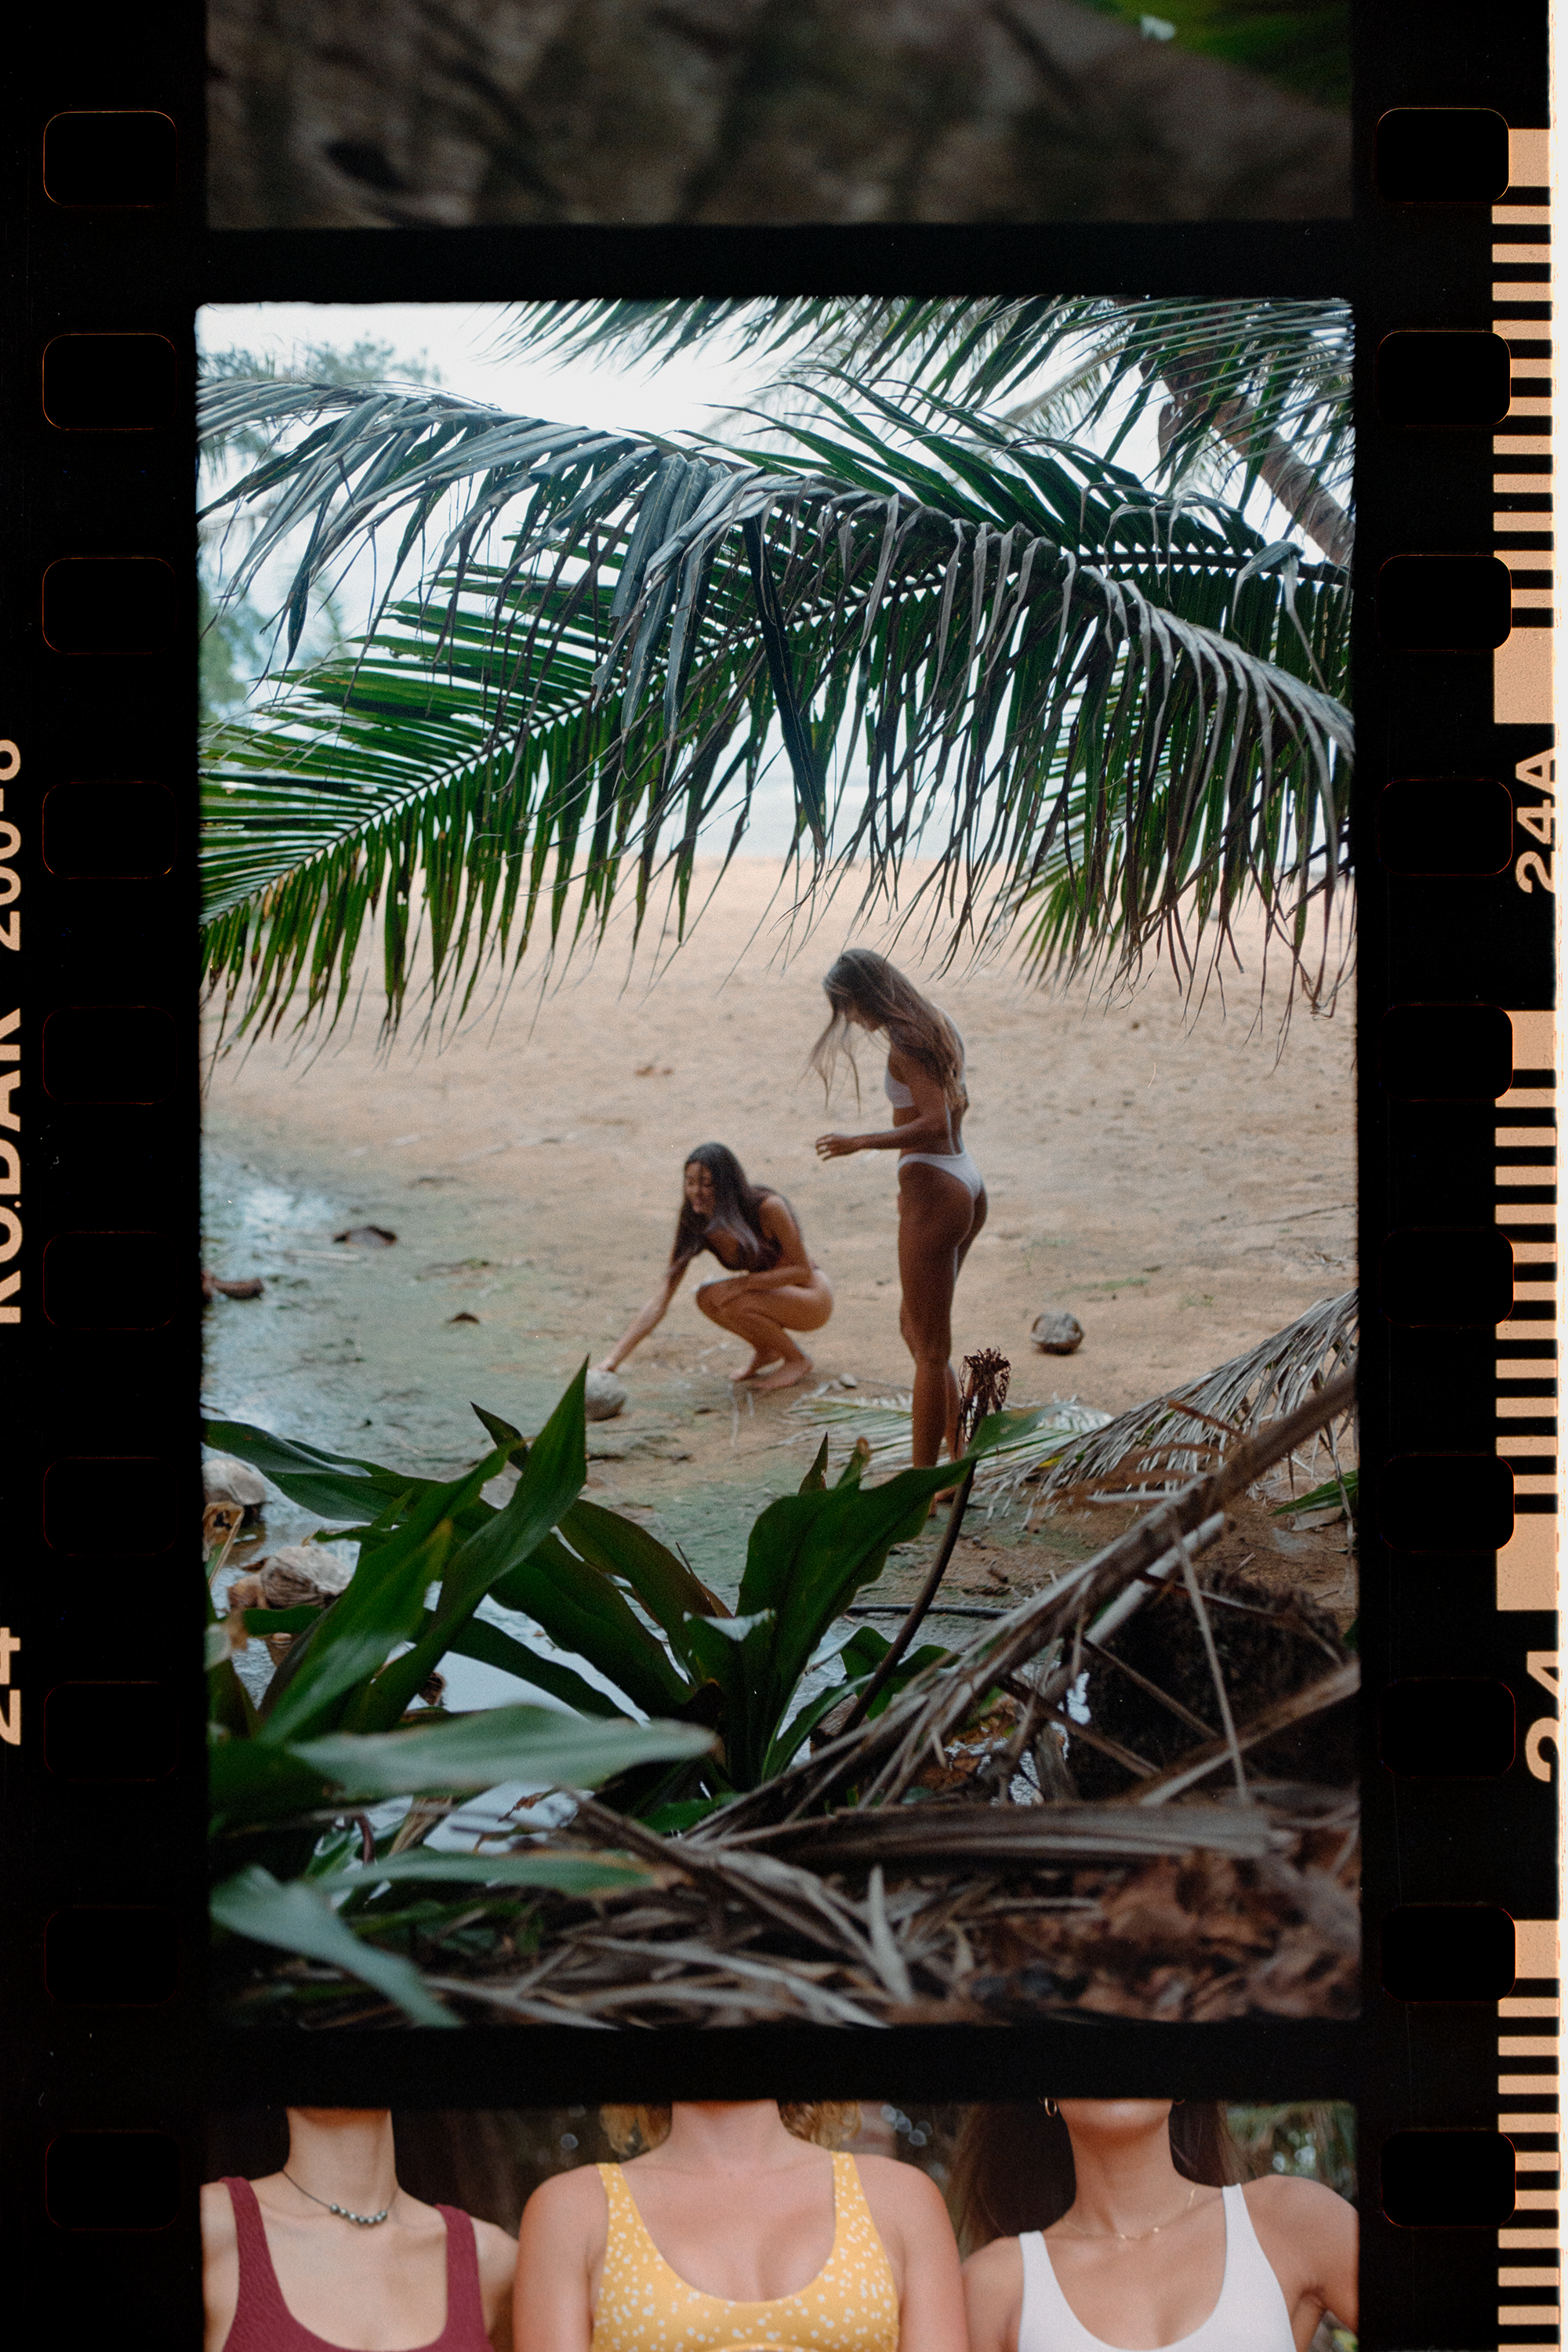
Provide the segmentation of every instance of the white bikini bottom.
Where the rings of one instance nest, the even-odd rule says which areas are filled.
[[[915,1151],[901,1152],[899,1161],[900,1173],[909,1166],[916,1164],[930,1165],[963,1184],[973,1199],[977,1199],[984,1189],[984,1179],[966,1147],[955,1154],[942,1155]]]

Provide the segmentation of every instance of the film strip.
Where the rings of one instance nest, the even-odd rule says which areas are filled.
[[[1514,2216],[1498,2232],[1498,2345],[1554,2345],[1561,2342],[1561,2231],[1558,2215],[1561,2122],[1557,2085],[1561,2006],[1559,1922],[1549,1919],[1515,1921],[1516,1978],[1514,1991],[1498,2002],[1498,2130],[1512,2143],[1517,2180]]]
[[[47,1137],[19,1129],[31,1190],[26,1244],[0,1265],[0,1338],[37,1377],[8,1467],[28,1530],[30,1576],[0,1594],[0,1750],[10,1816],[5,1859],[26,1925],[5,1964],[17,2049],[16,2127],[2,2152],[14,2261],[37,2263],[57,2293],[114,2294],[132,2346],[196,2341],[192,2201],[206,2099],[374,2102],[416,2085],[429,2053],[390,2033],[347,2053],[328,2036],[213,2035],[203,2023],[200,1826],[201,1723],[163,1624],[103,1635],[109,1527],[146,1522],[191,1486],[189,1328],[170,1351],[83,1318],[63,1340],[46,1308],[46,1241],[136,1242],[139,1248],[81,1253],[73,1296],[87,1303],[108,1284],[152,1299],[189,1235],[158,1232],[161,1180],[125,1154],[118,1226],[88,1181],[122,1148],[107,1110],[90,1122],[50,1108]],[[1560,1933],[1544,1897],[1513,1926],[1513,1990],[1480,2000],[1458,1969],[1440,1996],[1367,1977],[1365,2021],[1340,2027],[1268,2019],[1211,2042],[1184,2026],[1086,2058],[1087,2037],[1034,2026],[969,2041],[923,2030],[894,2062],[849,2033],[825,2058],[821,2036],[673,2042],[625,2060],[610,2037],[442,2036],[442,2093],[469,2101],[625,2095],[616,2069],[634,2062],[647,2096],[668,2096],[675,2071],[705,2096],[764,2095],[793,2069],[826,2091],[891,2081],[902,2097],[1005,2098],[1056,2066],[1085,2095],[1139,2092],[1157,2071],[1184,2092],[1363,2098],[1371,2347],[1478,2346],[1559,2343],[1556,2057]],[[1437,1627],[1422,1623],[1420,1594],[1400,1598],[1403,1674],[1492,1673],[1519,1708],[1518,1756],[1492,1809],[1470,1807],[1458,1860],[1444,1813],[1461,1781],[1405,1782],[1399,1826],[1410,1853],[1384,1843],[1367,1899],[1368,1924],[1407,1863],[1421,1904],[1482,1890],[1500,1914],[1521,1853],[1535,1867],[1562,1759],[1558,1653],[1519,1647],[1518,1622],[1558,1605],[1560,1520],[1556,1435],[1555,1024],[1539,967],[1513,1012],[1513,1082],[1497,1102],[1490,1165],[1494,1224],[1513,1251],[1513,1307],[1496,1330],[1490,1450],[1512,1475],[1514,1528],[1495,1557],[1496,1620],[1456,1569]],[[89,557],[178,566],[185,536],[144,502],[110,551],[55,479],[60,446],[38,444],[15,634],[45,682],[15,743],[0,743],[5,833],[20,828],[31,964],[19,1011],[0,995],[0,1104],[37,1116],[46,1021],[64,1068],[70,1012],[185,1001],[147,940],[176,933],[188,863],[69,865],[64,793],[96,791],[79,840],[127,807],[121,775],[150,776],[142,841],[172,784],[181,829],[193,823],[182,752],[147,691],[89,657],[65,691],[35,628],[46,567]],[[1492,545],[1510,571],[1511,630],[1489,661],[1492,727],[1539,732],[1553,722],[1547,132],[1510,130],[1508,187],[1491,205],[1491,319],[1512,355],[1510,409],[1490,440]],[[50,336],[166,334],[188,362],[190,306],[205,298],[289,299],[296,269],[330,292],[304,238],[233,258],[190,216],[161,257],[153,241],[116,248],[101,212],[102,260],[46,219],[36,246],[45,298],[26,317],[28,431],[39,355]],[[1492,2233],[1466,2214],[1375,2213],[1378,2145],[1458,2130],[1512,2147],[1513,2212]],[[1471,728],[1470,772],[1514,775],[1518,838],[1490,937],[1527,924],[1534,954],[1555,883],[1552,751]],[[118,86],[83,90],[57,50],[27,170],[56,115],[154,107],[195,158],[200,35],[186,26],[178,70],[163,89],[121,56]],[[1329,225],[1352,291],[1424,268],[1409,315],[1474,328],[1477,311],[1449,300],[1441,243],[1363,249]],[[440,299],[445,255],[358,240],[354,289]],[[68,1418],[79,1364],[93,1356],[97,1423],[117,1400],[130,1434],[93,1454]],[[489,282],[572,295],[570,273],[513,243],[489,255]],[[130,2156],[141,2173],[129,2225],[102,2221],[104,2166]],[[79,1899],[91,1803],[115,1825],[94,1853],[109,1893]],[[109,1034],[147,1055],[149,1025],[75,1024],[84,1062]],[[182,520],[185,454],[176,428],[153,454]],[[1038,240],[1024,236],[985,268],[1039,273]],[[137,467],[103,464],[93,495],[133,497]],[[112,1941],[125,2000],[104,2004],[99,1963]],[[1213,282],[1226,283],[1222,240],[1193,247]],[[1396,1669],[1373,1622],[1368,1682]],[[104,881],[142,891],[134,917],[101,893]],[[179,647],[158,655],[160,678],[190,682]],[[178,1582],[168,1546],[144,1575]],[[1466,967],[1485,1003],[1515,1002]],[[1385,323],[1404,324],[1397,288],[1383,302]],[[0,1185],[7,1233],[22,1204]]]
[[[1514,1040],[1514,1076],[1497,1109],[1496,1154],[1497,1223],[1512,1250],[1514,1297],[1510,1320],[1498,1328],[1498,1456],[1509,1464],[1514,1480],[1514,1535],[1498,1556],[1498,1609],[1554,1611],[1558,1605],[1560,1493],[1556,1446],[1557,1329],[1560,1318],[1556,1248],[1556,1027],[1551,1012],[1510,1012]]]
[[[1492,310],[1494,331],[1510,346],[1512,397],[1494,437],[1494,545],[1511,571],[1511,632],[1494,656],[1494,718],[1497,725],[1552,723],[1553,613],[1551,555],[1552,545],[1551,221],[1548,131],[1510,128],[1510,187],[1492,211],[1493,258]]]

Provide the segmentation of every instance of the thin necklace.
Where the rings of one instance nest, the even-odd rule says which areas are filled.
[[[354,2211],[337,2203],[321,2200],[305,2189],[284,2168],[282,2176],[302,2194],[323,2208],[358,2226],[372,2227],[385,2221],[390,2212],[390,2205],[377,2213],[364,2214]]]
[[[1131,2233],[1113,2229],[1109,2231],[1088,2231],[1068,2222],[1063,2224],[1079,2236],[1092,2240],[1113,2237],[1123,2242],[1141,2242],[1161,2232],[1184,2218],[1190,2211],[1195,2194],[1196,2184],[1193,2184],[1185,2205],[1176,2214],[1142,2232]]]

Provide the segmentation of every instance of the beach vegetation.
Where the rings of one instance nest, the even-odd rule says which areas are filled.
[[[845,1617],[849,1602],[925,1525],[933,1493],[955,1478],[952,1463],[863,1486],[863,1445],[829,1486],[826,1435],[799,1491],[765,1506],[753,1526],[733,1609],[645,1528],[585,1499],[584,1366],[532,1443],[498,1416],[479,1412],[492,1446],[456,1481],[426,1479],[228,1421],[206,1423],[205,1434],[360,1545],[349,1585],[324,1606],[239,1609],[221,1622],[209,1601],[210,1812],[218,1880],[212,1905],[218,1927],[346,1966],[356,1930],[403,1925],[411,1881],[420,1921],[523,1908],[529,1886],[587,1894],[647,1874],[636,1858],[486,1853],[426,1848],[450,1800],[508,1785],[594,1790],[655,1830],[686,1829],[721,1801],[787,1769],[825,1714],[871,1687],[892,1647],[885,1634]],[[553,1702],[454,1712],[416,1702],[443,1659],[455,1653],[501,1669]],[[234,1652],[250,1636],[293,1636],[258,1702],[237,1673]],[[943,1654],[925,1644],[876,1680],[874,1715]],[[1029,1414],[994,1414],[976,1432],[975,1454],[1015,1435]],[[487,1600],[527,1622],[520,1634],[479,1613]],[[503,1502],[481,1491],[511,1467],[517,1482]],[[403,2004],[408,1985],[357,1971]],[[837,1666],[802,1704],[803,1680]]]
[[[205,387],[203,433],[217,450],[261,436],[268,453],[221,488],[205,522],[243,519],[224,593],[246,597],[268,562],[292,561],[271,688],[209,736],[205,807],[205,968],[238,1034],[296,1005],[331,1024],[349,1003],[355,957],[376,935],[386,1023],[401,1016],[418,954],[431,1002],[461,1013],[484,972],[502,981],[532,942],[594,944],[629,892],[637,929],[658,898],[677,937],[694,920],[697,856],[741,847],[764,774],[788,773],[796,899],[814,903],[849,878],[862,906],[893,902],[910,861],[922,863],[904,910],[948,948],[1005,937],[1039,975],[1101,966],[1127,974],[1157,948],[1190,987],[1211,972],[1244,903],[1261,906],[1281,958],[1315,1003],[1331,1003],[1348,949],[1349,328],[1342,303],[1034,300],[697,302],[524,305],[513,331],[530,351],[647,357],[736,337],[786,359],[759,410],[679,439],[499,413],[441,388],[226,373]],[[305,650],[313,603],[368,549],[379,567],[370,625],[317,658]],[[1248,512],[1261,484],[1289,527],[1271,539]]]

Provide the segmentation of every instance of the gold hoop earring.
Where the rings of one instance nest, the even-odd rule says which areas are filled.
[[[1059,2116],[1059,2107],[1058,2102],[1053,2098],[1044,2098],[1040,2102],[1048,2119],[1057,2119]]]

